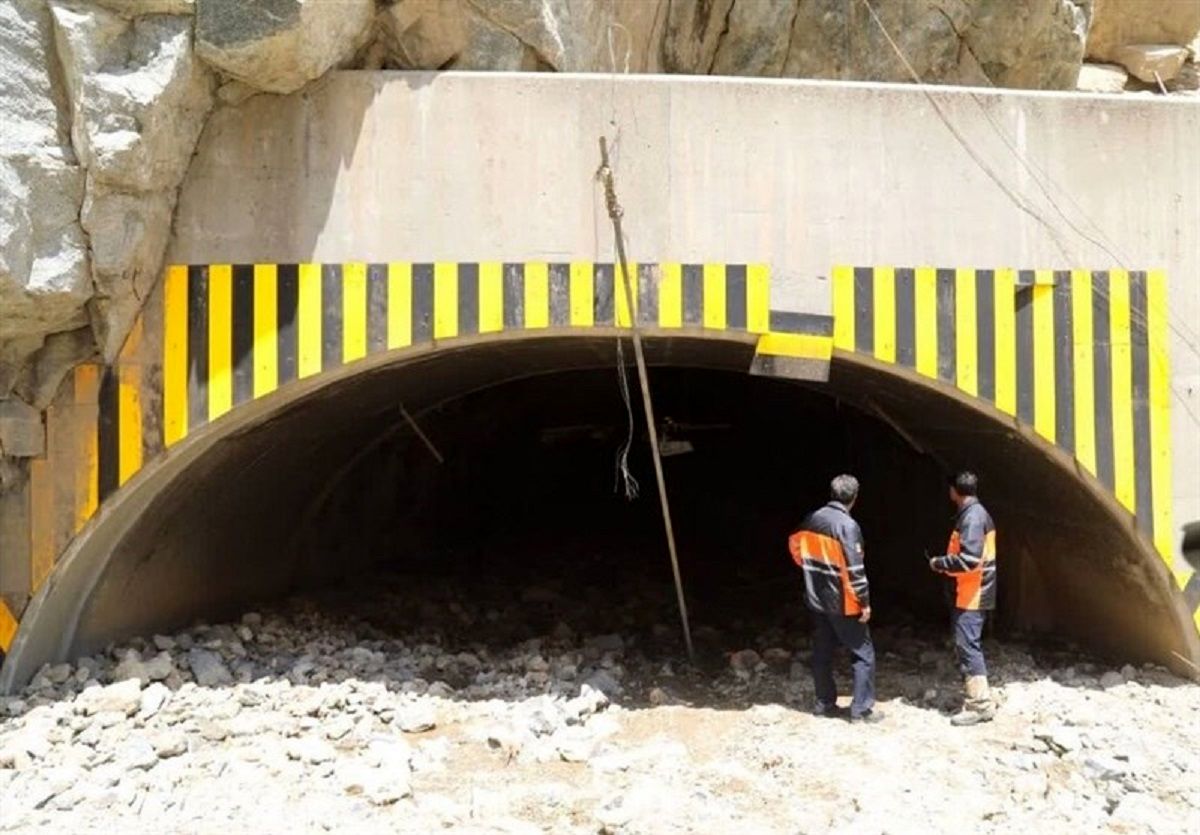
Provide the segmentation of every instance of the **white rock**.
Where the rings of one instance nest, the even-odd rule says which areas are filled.
[[[196,12],[196,52],[204,60],[225,74],[261,90],[278,93],[291,93],[354,55],[366,42],[370,34],[375,12],[375,0],[342,0],[336,3],[317,0],[291,0],[285,3],[248,3],[243,0],[199,0]]]
[[[288,741],[287,754],[289,758],[311,764],[318,764],[333,761],[336,756],[335,749],[322,739],[311,737],[302,737]]]
[[[150,741],[142,737],[132,737],[121,746],[116,755],[117,762],[121,764],[128,770],[148,770],[157,765],[159,758],[154,746]]]
[[[141,685],[138,679],[130,679],[109,685],[87,688],[75,700],[76,709],[90,716],[100,713],[113,712],[130,716],[139,709],[141,701]]]
[[[188,743],[184,734],[176,731],[169,731],[154,737],[152,743],[155,754],[162,759],[169,759],[186,753],[188,749]]]
[[[1120,672],[1110,671],[1103,674],[1099,680],[1100,686],[1106,689],[1123,685],[1126,681],[1125,677]]]
[[[171,691],[166,686],[159,682],[154,682],[143,691],[141,695],[138,713],[138,717],[144,720],[150,719],[158,713],[169,697]]]
[[[1096,64],[1084,63],[1081,68],[1076,89],[1082,92],[1105,93],[1119,93],[1123,91],[1128,79],[1128,73],[1123,67],[1113,64]]]
[[[397,717],[396,723],[401,730],[407,733],[421,733],[434,729],[437,724],[437,717],[433,708],[426,704],[416,704],[403,709]]]

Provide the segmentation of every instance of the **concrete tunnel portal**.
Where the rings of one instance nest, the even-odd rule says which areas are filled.
[[[612,571],[631,571],[663,591],[662,624],[677,622],[642,418],[634,389],[632,466],[644,495],[631,503],[615,491],[614,459],[630,421],[619,392],[614,337],[546,337],[477,341],[437,351],[387,357],[313,379],[205,427],[148,467],[85,527],[27,613],[0,682],[5,689],[26,680],[43,660],[93,653],[118,638],[227,617],[293,592],[329,586],[382,566],[426,576],[496,576],[601,587]],[[695,622],[717,627],[764,608],[801,606],[798,579],[784,548],[785,537],[806,510],[823,501],[830,475],[854,471],[864,486],[857,514],[864,528],[879,623],[904,616],[939,621],[945,612],[939,584],[925,568],[921,553],[943,547],[951,520],[943,481],[947,467],[968,466],[980,472],[985,498],[1000,529],[1001,589],[999,626],[1070,638],[1095,651],[1168,663],[1195,656],[1193,631],[1167,580],[1165,567],[1111,500],[1033,436],[978,405],[899,371],[848,355],[835,355],[827,384],[749,375],[754,346],[746,341],[671,336],[647,342],[656,409],[693,451],[665,459],[685,589]],[[443,459],[439,461],[400,412],[403,405]]]

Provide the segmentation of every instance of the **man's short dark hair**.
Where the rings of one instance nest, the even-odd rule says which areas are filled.
[[[859,482],[854,476],[847,474],[841,474],[832,479],[830,486],[831,499],[847,505],[855,500],[859,491]]]
[[[965,470],[957,473],[950,480],[950,484],[959,495],[965,497],[972,496],[976,496],[978,492],[978,478],[975,473]]]

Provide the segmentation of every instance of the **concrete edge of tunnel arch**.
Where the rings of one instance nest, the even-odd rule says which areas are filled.
[[[28,680],[44,662],[65,659],[72,651],[82,616],[117,547],[129,533],[156,494],[179,480],[217,445],[259,427],[322,390],[373,371],[416,364],[422,360],[506,345],[585,341],[607,344],[625,331],[611,327],[582,334],[559,330],[521,331],[418,345],[366,358],[359,362],[300,380],[269,395],[246,403],[218,421],[202,426],[149,463],[103,505],[67,549],[55,569],[24,613],[7,662],[0,669],[0,692],[10,692]],[[1016,439],[1084,488],[1091,503],[1101,510],[1116,528],[1124,532],[1171,607],[1169,615],[1186,655],[1179,658],[1188,665],[1200,659],[1200,640],[1166,567],[1150,544],[1142,541],[1127,512],[1100,485],[1081,471],[1072,459],[1012,417],[979,400],[909,370],[840,350],[831,354],[830,393],[852,402],[863,394],[844,383],[845,370],[866,369],[923,396],[942,398],[983,417],[990,425]],[[756,337],[752,334],[714,331],[670,334],[659,343],[690,342],[740,347],[738,366],[752,373]],[[1195,673],[1169,657],[1156,659],[1182,673]],[[686,364],[666,350],[667,359],[656,364]]]

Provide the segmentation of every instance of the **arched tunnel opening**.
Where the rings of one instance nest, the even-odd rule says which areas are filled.
[[[634,368],[628,368],[629,406],[621,396],[614,339],[572,337],[480,343],[370,366],[297,391],[287,404],[212,425],[169,454],[106,508],[78,542],[21,629],[7,681],[19,682],[47,660],[94,652],[117,639],[228,616],[299,591],[340,589],[349,597],[373,586],[405,589],[378,627],[417,630],[429,618],[448,618],[465,638],[520,643],[562,623],[590,634],[632,631],[663,658],[681,655],[683,645]],[[664,460],[686,596],[700,651],[714,657],[742,646],[778,642],[807,629],[799,576],[786,551],[785,540],[806,512],[825,502],[831,476],[851,471],[864,485],[855,514],[864,529],[877,627],[939,625],[947,618],[943,581],[928,571],[923,554],[941,552],[953,521],[944,481],[949,467],[974,468],[1000,532],[1000,597],[993,635],[1030,631],[1124,659],[1167,662],[1195,651],[1161,565],[1147,558],[1135,532],[1070,470],[1016,427],[998,422],[965,403],[876,367],[836,361],[828,384],[750,376],[753,344],[676,338],[649,343],[653,395],[668,454]],[[633,432],[628,465],[641,491],[632,501],[622,491],[616,457]]]

